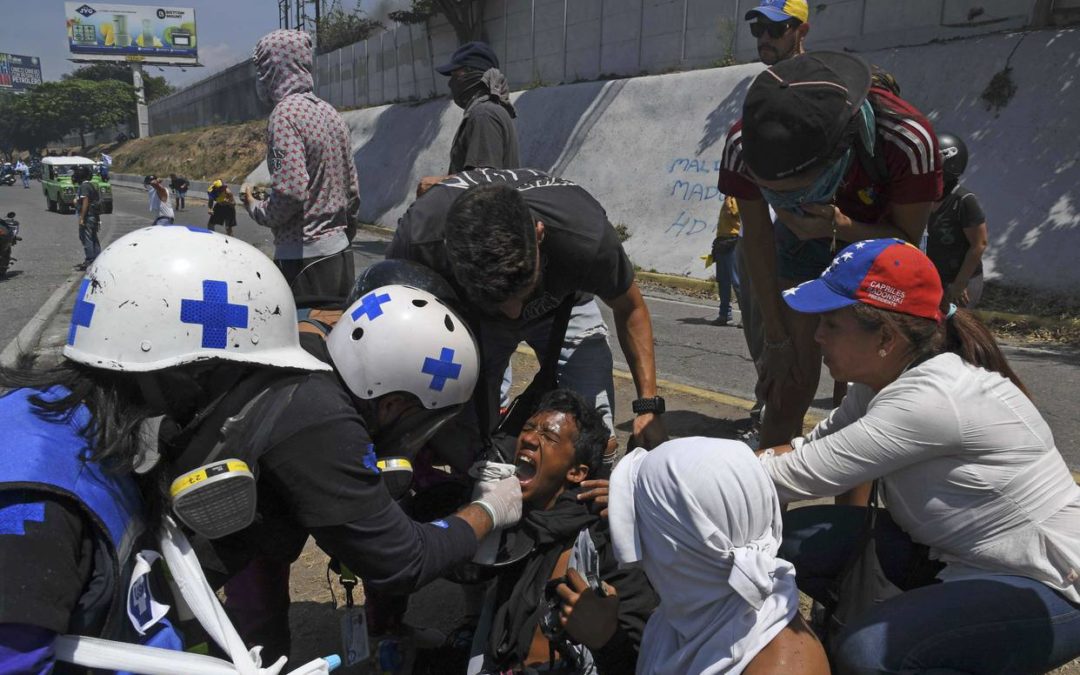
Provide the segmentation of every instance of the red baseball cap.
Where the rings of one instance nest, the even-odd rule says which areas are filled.
[[[861,303],[891,311],[938,321],[942,320],[940,309],[943,293],[939,275],[932,261],[918,248],[900,239],[891,238],[860,241],[844,248],[820,277],[783,291],[783,299],[793,310],[804,313],[822,313]]]

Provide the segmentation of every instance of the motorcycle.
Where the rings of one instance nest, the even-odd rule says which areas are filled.
[[[15,184],[17,179],[16,173],[10,172],[11,173],[6,173],[0,176],[0,185],[6,185],[10,186]]]
[[[5,278],[11,262],[13,262],[17,259],[11,257],[12,248],[22,238],[18,236],[19,228],[19,223],[15,218],[16,212],[9,212],[5,218],[0,220],[0,279]]]

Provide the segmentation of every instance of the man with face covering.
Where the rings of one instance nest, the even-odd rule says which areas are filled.
[[[267,200],[254,201],[250,187],[245,187],[242,199],[250,215],[258,224],[273,229],[275,246],[274,259],[297,295],[347,297],[355,276],[348,232],[354,227],[359,205],[358,177],[352,154],[349,129],[337,110],[314,94],[311,70],[313,58],[311,38],[306,32],[279,29],[263,37],[256,45],[253,56],[257,72],[256,89],[260,99],[275,106],[268,120],[267,139],[267,164],[271,179],[271,192]]]
[[[762,448],[783,443],[801,434],[803,417],[816,394],[822,356],[814,338],[817,315],[798,316],[781,301],[780,290],[820,276],[845,244],[889,235],[918,243],[942,186],[941,160],[931,123],[921,112],[874,80],[870,65],[852,55],[833,52],[810,52],[783,60],[757,76],[748,91],[741,118],[729,131],[722,157],[718,189],[736,198],[742,220],[746,261],[764,325],[764,348],[760,360],[760,386],[767,403],[761,434]],[[777,214],[775,227],[769,213],[770,206]]]
[[[454,103],[465,111],[452,143],[448,175],[477,168],[512,169],[521,167],[519,148],[514,120],[516,112],[509,99],[509,87],[506,79],[499,69],[498,58],[490,46],[482,42],[468,42],[455,51],[449,62],[437,68],[438,73],[450,77],[449,86]],[[418,196],[447,176],[431,176],[423,178],[417,191]]]

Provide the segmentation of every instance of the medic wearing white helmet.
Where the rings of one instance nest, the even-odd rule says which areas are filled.
[[[397,430],[440,424],[443,411],[468,397],[476,378],[476,346],[458,317],[419,290],[384,288],[351,307],[341,327],[349,332],[335,353],[344,377],[300,346],[291,291],[271,260],[244,242],[190,226],[144,228],[115,241],[97,258],[78,287],[62,365],[49,372],[0,372],[0,387],[15,389],[0,399],[5,432],[0,442],[0,645],[0,672],[28,664],[51,665],[56,635],[74,633],[180,648],[177,634],[136,588],[131,571],[143,530],[153,531],[168,511],[194,533],[211,584],[218,585],[255,555],[292,560],[310,533],[322,547],[371,582],[413,589],[474,554],[477,540],[493,528],[520,518],[520,488],[507,481],[445,521],[424,525],[408,520],[388,493],[375,464],[373,440],[414,437]],[[397,345],[382,361],[401,365],[402,378],[383,370],[376,381],[363,378],[368,344],[375,350]]]

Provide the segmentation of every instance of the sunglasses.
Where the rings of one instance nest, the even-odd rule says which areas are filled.
[[[775,22],[759,21],[750,24],[750,29],[751,33],[754,38],[759,38],[767,32],[770,38],[775,39],[779,39],[790,29],[795,26],[790,22]]]

